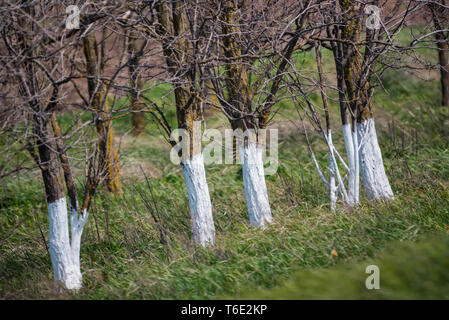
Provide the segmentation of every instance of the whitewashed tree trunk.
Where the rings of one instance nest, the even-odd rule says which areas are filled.
[[[80,284],[81,287],[81,281],[82,279],[80,269],[80,257],[81,239],[83,230],[88,218],[89,214],[87,210],[83,211],[82,215],[78,214],[77,210],[71,209],[70,214],[71,239],[71,249],[73,262],[75,270],[78,270],[79,274]]]
[[[319,165],[313,152],[310,147],[311,155],[319,175],[322,180],[326,185],[329,189],[330,201],[330,207],[332,211],[336,209],[336,203],[338,196],[339,192],[341,192],[344,199],[347,199],[347,194],[345,190],[344,182],[340,175],[340,173],[337,166],[338,166],[335,156],[336,152],[338,156],[338,154],[334,146],[333,146],[331,129],[330,129],[325,137],[329,150],[329,167],[328,167],[330,175],[329,182],[325,177],[322,172]],[[338,186],[337,188],[336,181],[338,181]]]
[[[347,202],[349,206],[354,206],[358,205],[359,201],[359,169],[358,152],[354,151],[358,149],[358,141],[357,132],[353,132],[350,124],[346,124],[342,126],[342,129],[345,143],[345,147],[347,155],[349,171],[348,192],[348,200]]]
[[[329,167],[330,177],[329,182],[330,204],[331,210],[335,210],[336,206],[337,196],[336,179],[335,177],[336,171],[335,164],[336,162],[335,157],[333,151],[333,149],[332,134],[330,129],[328,132],[328,143],[330,147],[329,158]]]
[[[352,206],[355,205],[355,193],[354,195],[355,187],[355,169],[354,148],[354,144],[352,136],[352,132],[350,124],[344,124],[342,128],[347,156],[348,164],[349,168],[350,168],[349,172],[348,191],[348,204]]]
[[[197,154],[192,157],[192,159],[182,160],[182,168],[187,191],[192,221],[193,241],[198,242],[203,246],[214,244],[215,238],[215,231],[212,213],[212,208],[206,176],[204,164],[204,160],[202,154]]]
[[[354,187],[354,206],[359,204],[360,188],[360,168],[359,153],[358,151],[360,148],[361,141],[359,140],[357,131],[355,130],[353,131],[352,132],[353,141],[354,157],[354,171],[353,175],[354,183],[353,189]]]
[[[70,219],[71,223],[72,239],[71,244],[70,242],[68,216],[66,199],[65,197],[48,204],[48,209],[50,232],[49,237],[50,249],[50,253],[53,269],[55,279],[63,283],[67,289],[80,289],[82,286],[82,277],[80,269],[80,245],[82,232],[88,217],[87,210],[81,217],[74,209],[71,213]]]
[[[379,147],[375,126],[374,118],[369,119],[357,124],[358,139],[362,142],[359,151],[359,156],[362,179],[365,191],[370,200],[386,200],[393,199],[394,197],[392,190],[385,171],[381,151]]]
[[[264,173],[264,169],[262,155],[262,150],[253,143],[249,143],[247,146],[243,146],[239,148],[240,157],[242,162],[242,171],[244,184],[244,188],[250,224],[257,227],[264,228],[268,224],[272,222],[272,216],[268,196]]]

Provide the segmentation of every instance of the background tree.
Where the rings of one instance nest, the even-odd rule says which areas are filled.
[[[394,68],[410,68],[410,63],[406,63],[414,51],[412,46],[403,45],[398,36],[410,20],[419,18],[418,14],[425,4],[418,1],[399,2],[373,1],[321,1],[313,21],[315,26],[321,30],[312,37],[311,44],[319,42],[318,48],[322,47],[331,51],[335,64],[336,86],[348,164],[346,165],[333,144],[331,135],[323,129],[316,108],[308,97],[300,76],[296,76],[292,84],[298,89],[298,93],[306,103],[302,109],[312,124],[322,133],[330,151],[330,159],[333,150],[335,157],[348,172],[348,181],[347,190],[343,183],[347,176],[340,176],[336,161],[330,160],[330,179],[326,179],[320,169],[312,151],[312,157],[323,180],[330,188],[332,208],[335,200],[335,193],[338,189],[347,205],[354,206],[359,203],[359,173],[361,169],[365,191],[370,199],[391,199],[393,194],[383,167],[383,162],[374,128],[372,96],[375,88],[385,71]],[[324,83],[320,50],[316,51],[318,80],[313,80],[312,86],[318,86],[321,92],[326,126],[329,129],[328,99],[325,88],[334,86]],[[333,187],[332,181],[335,175],[338,184],[337,189]],[[385,9],[384,14],[379,8]]]
[[[235,139],[234,150],[239,152],[241,161],[246,200],[250,222],[253,226],[262,227],[272,222],[272,217],[264,174],[262,151],[266,138],[264,132],[276,111],[272,108],[280,98],[278,94],[281,90],[281,82],[289,67],[289,59],[296,48],[304,44],[310,32],[303,29],[310,11],[313,7],[311,1],[297,3],[286,1],[271,1],[267,3],[256,1],[239,1],[227,0],[215,2],[212,10],[216,13],[215,33],[220,40],[217,52],[217,65],[208,71],[220,108],[228,119],[233,130],[242,133],[240,138]]]
[[[108,100],[109,83],[105,74],[105,67],[107,59],[105,49],[107,33],[111,36],[111,32],[108,32],[105,26],[103,25],[104,21],[100,21],[102,22],[90,25],[89,29],[83,30],[84,34],[82,40],[86,66],[88,97],[86,108],[91,110],[95,121],[98,134],[100,141],[99,148],[101,165],[106,169],[105,184],[108,190],[116,194],[120,194],[121,190],[120,173],[120,168],[118,154],[118,149],[114,145],[114,138],[111,120],[112,111]],[[95,26],[101,26],[99,31],[96,30]],[[97,36],[102,39],[98,42],[96,38]]]
[[[140,76],[138,69],[143,51],[146,44],[146,41],[139,41],[139,33],[132,28],[125,28],[124,31],[127,35],[127,49],[129,56],[129,68],[130,85],[136,93],[140,92],[143,88],[144,85],[143,80]],[[144,132],[145,124],[145,114],[144,110],[146,105],[142,102],[139,103],[138,94],[132,94],[130,97],[130,101],[132,113],[132,134],[135,136],[139,136]]]
[[[371,9],[370,5],[380,6],[379,1],[333,1],[321,7],[321,13],[326,24],[326,35],[329,42],[323,41],[323,45],[332,50],[336,67],[341,116],[349,167],[349,180],[348,205],[355,205],[359,202],[358,183],[359,165],[361,171],[363,183],[368,197],[373,200],[393,198],[393,193],[384,169],[382,156],[378,143],[374,122],[372,108],[373,79],[376,71],[377,64],[387,51],[395,47],[394,36],[401,30],[408,15],[417,9],[410,1],[403,11],[398,2],[390,13],[381,18],[377,10]]]

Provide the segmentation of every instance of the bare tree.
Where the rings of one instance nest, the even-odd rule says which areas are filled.
[[[215,32],[219,47],[217,51],[216,66],[207,70],[210,79],[221,109],[228,119],[234,132],[234,152],[238,151],[241,159],[246,200],[250,222],[254,226],[263,227],[272,222],[272,217],[265,180],[262,153],[262,145],[265,140],[265,130],[276,111],[274,107],[282,93],[282,79],[289,70],[289,60],[295,49],[305,43],[310,31],[303,29],[312,6],[311,1],[300,2],[288,1],[269,1],[268,3],[260,1],[239,1],[227,0],[214,3],[212,9],[216,14]]]
[[[88,217],[91,200],[102,175],[95,145],[87,152],[85,185],[83,190],[84,196],[81,206],[79,206],[73,173],[67,151],[74,147],[73,141],[69,143],[71,138],[77,137],[76,142],[83,138],[82,130],[94,122],[90,121],[82,123],[78,122],[70,126],[66,132],[62,132],[58,123],[56,111],[62,104],[68,88],[67,83],[76,77],[73,68],[65,68],[70,64],[73,47],[71,42],[66,39],[68,33],[61,22],[65,16],[65,8],[55,1],[40,3],[25,1],[8,1],[0,12],[2,24],[2,53],[0,74],[7,75],[5,87],[9,90],[1,92],[4,103],[2,114],[8,116],[1,121],[15,121],[7,123],[8,130],[1,133],[18,137],[41,172],[48,210],[50,235],[49,239],[51,260],[55,279],[61,282],[69,289],[77,289],[81,287],[80,254],[81,236]],[[69,198],[70,220],[67,213],[66,193],[61,175],[62,170]],[[12,118],[18,112],[22,114],[20,118]]]
[[[205,57],[208,49],[201,36],[206,25],[204,16],[201,12],[203,3],[196,1],[171,1],[161,0],[145,4],[137,5],[132,8],[137,18],[134,26],[141,36],[147,39],[152,46],[144,47],[140,54],[140,66],[133,71],[136,76],[140,74],[141,79],[147,81],[155,77],[156,71],[150,74],[149,70],[155,61],[166,61],[160,66],[161,72],[166,79],[162,81],[171,85],[174,93],[174,106],[176,110],[177,124],[176,128],[172,128],[166,116],[166,108],[140,93],[151,89],[151,87],[144,90],[132,91],[137,95],[136,99],[145,103],[147,107],[144,112],[150,113],[160,126],[172,146],[179,151],[182,170],[186,186],[192,222],[193,241],[205,246],[215,243],[215,230],[212,213],[212,209],[201,147],[202,94],[201,85],[202,80],[199,76],[199,61]],[[180,144],[176,143],[181,138]],[[179,145],[183,146],[178,150]]]
[[[415,45],[422,39],[428,38],[432,33],[428,33],[415,40],[408,46],[401,43],[398,39],[407,23],[420,19],[420,14],[427,4],[421,1],[341,1],[333,0],[319,2],[312,24],[321,30],[311,37],[310,44],[315,44],[317,62],[318,80],[299,74],[298,69],[292,83],[305,103],[302,109],[312,124],[323,136],[329,149],[329,181],[325,178],[311,149],[309,148],[320,176],[330,189],[331,208],[335,207],[336,194],[341,194],[344,202],[352,207],[359,203],[359,175],[361,171],[365,191],[371,200],[387,200],[393,198],[393,193],[386,175],[374,125],[372,96],[385,71],[392,68],[405,68],[411,71],[410,57],[416,62]],[[346,164],[333,144],[330,127],[326,87],[334,87],[325,83],[323,76],[320,47],[331,51],[335,62],[336,78],[336,87],[340,109],[342,127],[348,164]],[[318,87],[321,93],[326,123],[326,130],[322,127],[319,114],[308,96],[301,79],[308,79],[312,87]],[[340,175],[337,160],[348,172],[348,186],[345,186],[346,175]]]
[[[372,80],[378,62],[385,53],[395,47],[394,37],[404,25],[405,17],[417,9],[410,6],[403,11],[395,8],[383,23],[377,11],[374,12],[374,21],[368,21],[370,5],[380,5],[378,1],[332,1],[321,5],[320,11],[326,27],[326,36],[318,37],[324,46],[332,50],[336,67],[342,125],[348,159],[349,175],[349,182],[347,203],[352,206],[358,204],[359,198],[359,165],[366,193],[371,200],[393,198],[393,193],[386,175],[374,125],[372,102],[373,85]],[[368,23],[379,24],[374,27],[368,25]]]
[[[82,42],[86,65],[86,78],[89,97],[88,98],[86,108],[90,110],[94,116],[97,130],[100,141],[99,149],[102,166],[106,169],[105,184],[108,190],[116,194],[120,194],[121,190],[120,173],[120,169],[118,155],[118,149],[114,144],[114,140],[111,118],[112,115],[107,93],[110,79],[105,76],[105,67],[107,59],[105,51],[107,32],[103,24],[100,25],[101,30],[97,32],[95,28],[91,27],[95,24],[90,24],[89,29],[83,30],[83,35]],[[98,42],[96,38],[97,36],[102,39]]]

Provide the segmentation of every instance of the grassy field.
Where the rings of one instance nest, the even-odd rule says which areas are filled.
[[[449,299],[449,276],[447,272],[449,265],[449,236],[434,237],[426,239],[421,239],[417,242],[397,242],[389,245],[387,249],[380,254],[358,263],[342,263],[337,266],[326,269],[308,270],[297,272],[290,280],[286,281],[281,285],[271,289],[264,289],[253,292],[244,292],[240,297],[246,299],[417,299],[421,300],[432,299]],[[373,271],[366,270],[367,266],[376,265],[379,269],[379,285],[378,289],[367,290],[365,283],[366,278]]]
[[[387,72],[384,82],[385,91],[378,90],[374,100],[377,130],[386,168],[396,199],[388,203],[370,203],[363,195],[360,207],[354,210],[347,209],[340,202],[335,213],[329,210],[327,191],[318,176],[308,153],[292,101],[285,101],[272,127],[280,130],[278,174],[267,177],[267,185],[275,223],[263,232],[250,227],[247,216],[241,171],[238,165],[210,165],[206,167],[218,240],[214,247],[206,249],[194,246],[191,241],[190,217],[184,183],[180,168],[169,161],[169,147],[154,123],[149,123],[143,136],[136,138],[130,137],[130,119],[126,117],[116,120],[114,126],[121,151],[121,162],[124,190],[122,197],[116,198],[101,190],[95,198],[82,240],[81,256],[84,288],[76,294],[55,287],[48,250],[48,221],[40,173],[36,170],[8,179],[0,200],[0,297],[8,299],[31,298],[106,299],[166,299],[269,298],[447,298],[448,278],[444,274],[448,264],[449,188],[449,166],[448,113],[438,107],[440,99],[439,84],[436,78],[424,81],[399,71]],[[381,290],[374,292],[364,289],[364,265],[378,261],[381,271]],[[322,167],[326,168],[327,155],[324,143],[317,133],[309,132],[313,148]],[[163,223],[169,238],[168,245],[161,244],[157,230],[146,203],[151,204]],[[153,99],[172,99],[168,88],[157,88],[149,93]],[[215,115],[206,120],[209,127],[225,128],[226,123],[221,116]],[[334,127],[338,129],[339,111],[335,101],[331,101]],[[334,141],[339,150],[344,150],[341,132],[334,132]],[[312,68],[313,56],[303,56],[304,66]],[[72,114],[63,114],[63,119],[70,124]],[[147,175],[149,184],[144,180],[140,166]],[[76,158],[78,150],[71,150],[72,157]],[[418,285],[423,278],[427,284]]]

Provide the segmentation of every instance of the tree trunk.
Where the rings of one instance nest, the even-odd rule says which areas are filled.
[[[328,143],[330,147],[331,145],[331,150],[329,153],[329,170],[330,174],[329,183],[330,205],[331,210],[334,211],[336,207],[337,196],[336,179],[336,172],[335,163],[336,163],[334,154],[332,150],[333,143],[332,140],[332,134],[331,130],[328,130]]]
[[[69,228],[66,198],[63,197],[55,201],[48,203],[48,210],[50,229],[49,241],[50,245],[50,253],[55,279],[61,282],[69,289],[80,289],[82,282],[79,261],[79,257],[75,260],[72,252],[69,237]]]
[[[244,120],[238,121],[231,121],[231,126],[234,131],[233,138],[233,158],[238,150],[242,164],[242,172],[244,184],[244,190],[250,223],[252,226],[264,228],[268,224],[272,222],[272,218],[266,185],[263,160],[262,155],[262,149],[259,148],[258,142],[264,140],[257,137],[253,128],[253,123]]]
[[[162,38],[162,46],[164,50],[164,54],[168,68],[168,72],[179,77],[174,89],[178,127],[187,131],[189,139],[188,144],[184,149],[188,148],[189,156],[182,155],[182,169],[188,195],[192,224],[193,241],[205,246],[214,244],[215,238],[215,231],[212,213],[212,208],[201,149],[201,125],[195,128],[196,124],[200,124],[199,120],[201,113],[196,88],[191,84],[191,80],[184,73],[181,77],[176,73],[185,66],[179,64],[186,59],[184,55],[188,56],[189,50],[185,37],[187,25],[187,20],[183,5],[180,1],[170,4],[166,2],[157,2],[156,7],[159,23],[157,31]],[[179,79],[186,82],[179,83]]]
[[[222,24],[224,55],[230,60],[226,65],[226,88],[228,92],[228,103],[234,107],[230,112],[232,119],[229,119],[233,130],[239,129],[243,132],[248,133],[256,127],[254,117],[250,116],[251,112],[252,95],[249,85],[249,80],[247,68],[242,58],[241,46],[236,40],[239,36],[241,32],[235,17],[236,11],[235,5],[233,1],[226,1],[222,16]],[[240,147],[235,149],[234,152],[238,150],[242,163],[242,169],[244,185],[244,189],[250,224],[254,226],[264,228],[267,224],[272,222],[272,217],[268,197],[264,174],[264,169],[262,157],[262,151],[257,144],[257,140],[250,136],[248,142],[244,142]]]
[[[440,79],[442,88],[442,106],[449,106],[449,59],[448,55],[449,49],[449,33],[445,31],[448,21],[448,14],[447,1],[440,1],[440,3],[432,3],[428,4],[432,14],[434,25],[435,31],[436,29],[435,38],[437,43],[439,58],[439,62],[441,77]]]
[[[39,46],[32,42],[32,38],[26,37],[33,34],[33,25],[21,20],[21,23],[29,29],[26,35],[18,33],[18,41],[22,46],[21,51],[27,59],[23,59],[25,72],[19,86],[20,95],[26,98],[33,115],[31,119],[35,138],[34,145],[30,144],[28,149],[39,167],[42,175],[45,191],[49,221],[49,249],[55,280],[62,283],[69,289],[77,289],[81,287],[82,281],[79,259],[79,252],[82,230],[87,218],[87,213],[81,220],[74,217],[73,221],[78,222],[76,230],[71,229],[75,239],[76,247],[71,246],[70,241],[66,199],[60,169],[61,169],[56,150],[63,150],[59,136],[55,139],[56,135],[60,135],[59,127],[55,127],[56,134],[51,130],[52,121],[56,120],[53,114],[54,108],[58,102],[59,87],[53,84],[53,91],[47,105],[42,105],[43,91],[39,90],[46,87],[49,83],[37,76],[33,61],[35,57],[40,55]],[[23,10],[30,16],[34,16],[34,5],[26,5]],[[68,169],[68,159],[65,154],[61,158],[64,170]],[[70,195],[75,190],[73,180],[67,180],[67,186],[71,185]],[[34,153],[37,147],[38,154]]]
[[[365,191],[370,200],[386,200],[394,198],[388,179],[385,173],[382,157],[377,138],[372,111],[370,92],[369,74],[363,80],[362,69],[363,60],[360,54],[361,48],[351,44],[346,49],[344,68],[344,77],[346,92],[351,110],[352,114],[352,134],[354,158],[354,162],[353,166],[359,164]],[[342,28],[342,37],[353,42],[358,42],[360,38],[361,25],[357,17],[356,0],[339,0],[340,6],[346,11],[347,19],[346,25]],[[354,195],[358,195],[358,169],[356,166],[353,178]],[[349,133],[345,133],[345,140],[349,140]],[[369,51],[365,46],[366,55]],[[343,130],[349,131],[347,127]],[[357,197],[352,199],[357,201]],[[358,155],[358,161],[355,159]]]
[[[187,191],[192,222],[193,241],[199,243],[203,246],[214,244],[215,238],[215,231],[212,213],[212,207],[210,199],[203,158],[202,154],[198,154],[189,159],[182,161],[182,169]]]
[[[394,198],[392,190],[385,172],[381,151],[378,142],[374,121],[375,120],[371,117],[357,124],[357,131],[358,139],[361,144],[359,152],[359,156],[362,179],[365,191],[370,200],[389,200]]]
[[[357,132],[352,130],[350,124],[346,122],[342,127],[346,150],[349,170],[348,193],[348,206],[354,206],[358,205],[359,201],[359,165],[358,152],[353,151],[358,149],[358,139]]]
[[[71,212],[70,216],[71,234],[71,244],[70,241],[66,198],[63,197],[53,202],[48,203],[48,211],[50,227],[49,244],[50,242],[50,253],[54,274],[56,280],[63,283],[67,289],[80,289],[82,286],[82,277],[80,267],[80,254],[81,238],[84,226],[88,217],[87,211],[80,216],[75,212]]]
[[[82,285],[82,278],[80,268],[80,244],[82,231],[88,216],[87,212],[81,218],[71,212],[72,244],[70,242],[68,218],[67,205],[60,173],[60,168],[56,154],[53,147],[48,144],[52,141],[48,122],[44,119],[40,119],[36,115],[35,122],[35,130],[36,134],[39,138],[37,141],[40,165],[46,193],[49,221],[49,241],[50,253],[55,280],[63,283],[67,289],[79,289]]]
[[[242,161],[242,169],[245,194],[250,224],[254,226],[264,228],[268,224],[272,222],[272,217],[269,203],[267,190],[264,173],[264,169],[262,155],[262,150],[254,143],[249,143],[248,145],[240,147],[240,157]]]
[[[97,48],[97,44],[94,33],[91,33],[83,39],[83,47],[86,60],[88,77],[88,90],[93,109],[97,116],[96,123],[97,132],[99,136],[99,147],[101,167],[105,175],[105,184],[108,190],[116,194],[121,194],[120,167],[118,157],[118,152],[117,148],[113,146],[113,132],[109,112],[109,106],[106,95],[106,86],[99,81],[100,73],[100,67],[98,63]]]
[[[143,106],[139,104],[132,101],[132,112],[133,110],[132,117],[132,132],[131,132],[133,136],[137,136],[141,135],[144,131],[145,125],[145,119],[144,112],[143,112],[139,110],[143,110]]]
[[[444,37],[438,36],[438,43],[437,43],[439,51],[439,61],[441,77],[442,95],[442,106],[449,106],[449,59],[448,54],[449,50],[448,39],[444,39]]]
[[[137,42],[138,36],[134,31],[130,31],[128,38],[128,44],[127,49],[130,56],[129,66],[129,70],[131,86],[134,90],[138,91],[143,88],[143,83],[142,79],[138,76],[138,68],[140,57],[140,53],[143,49],[138,47]],[[130,99],[132,114],[132,135],[137,136],[141,135],[144,131],[145,125],[145,116],[143,111],[145,107],[144,103],[139,103],[137,98],[137,94],[132,94]]]
[[[333,50],[337,77],[337,83],[339,94],[339,102],[343,133],[349,169],[348,192],[347,204],[352,207],[359,205],[359,167],[358,152],[353,151],[358,149],[358,141],[356,128],[351,128],[351,122],[354,123],[354,120],[349,111],[349,107],[347,103],[345,83],[345,71],[341,61],[342,57],[341,47],[335,45]]]
[[[361,103],[356,96],[357,88],[356,80],[360,77],[361,67],[361,58],[355,46],[344,44],[336,43],[334,49],[334,59],[336,64],[337,80],[343,133],[348,161],[349,170],[348,197],[347,201],[349,206],[356,206],[359,202],[359,182],[360,178],[359,163],[359,143],[357,133],[357,125],[356,121],[360,103]],[[346,12],[346,25],[340,27],[341,37],[352,42],[358,42],[360,34],[360,24],[355,17],[357,13],[354,0],[347,1],[339,0],[341,8]]]

